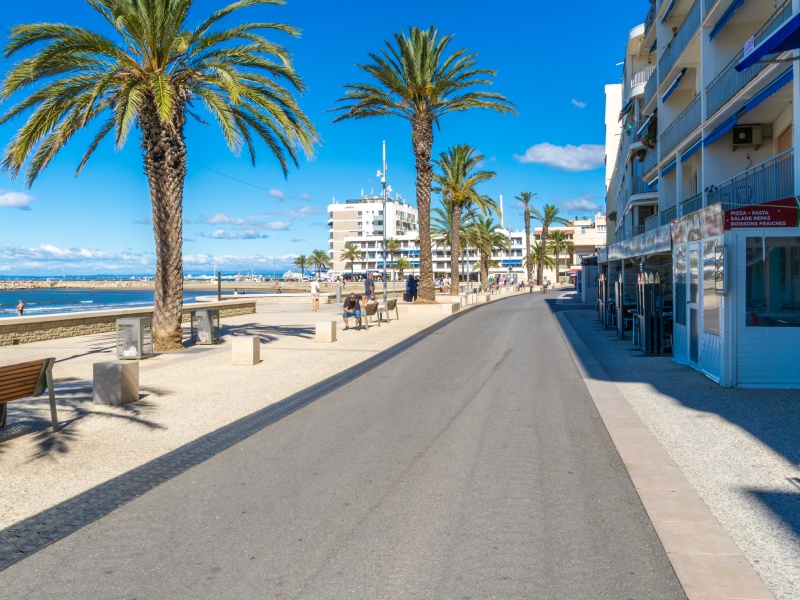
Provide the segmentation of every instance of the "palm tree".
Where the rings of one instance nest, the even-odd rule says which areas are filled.
[[[542,270],[545,267],[552,268],[555,266],[555,262],[553,258],[547,254],[547,249],[541,242],[535,242],[532,246],[530,254],[528,258],[532,262],[541,266]],[[537,284],[541,286],[541,283]]]
[[[497,177],[495,172],[483,170],[474,170],[485,157],[475,152],[474,148],[465,144],[455,146],[440,154],[440,159],[435,161],[441,173],[434,174],[433,179],[435,183],[434,191],[441,193],[443,203],[450,208],[451,216],[450,238],[451,256],[450,266],[451,280],[455,283],[451,288],[451,295],[459,295],[459,263],[461,252],[460,236],[463,211],[478,208],[484,215],[491,210],[498,210],[497,203],[487,196],[478,193],[476,186]]]
[[[527,272],[527,280],[530,281],[532,274],[532,264],[529,259],[531,250],[530,245],[530,233],[531,211],[530,202],[537,193],[527,192],[523,192],[515,198],[520,201],[524,206],[525,246],[526,244],[525,255],[525,264]]]
[[[351,276],[354,275],[354,262],[362,260],[363,254],[359,248],[353,243],[347,243],[344,248],[341,255],[341,259],[351,264]]]
[[[395,238],[388,238],[385,245],[384,252],[384,262],[385,260],[385,253],[388,252],[390,256],[390,264],[394,264],[394,257],[397,252],[401,249],[401,242]]]
[[[369,54],[372,64],[359,65],[374,81],[369,83],[345,85],[346,91],[337,110],[345,112],[334,121],[396,115],[411,122],[412,148],[415,156],[416,190],[420,237],[420,277],[419,300],[423,302],[435,302],[430,235],[430,197],[433,172],[431,158],[433,143],[433,124],[439,126],[441,117],[449,113],[477,108],[492,109],[504,113],[516,114],[513,104],[501,95],[474,88],[490,84],[495,71],[477,68],[476,56],[461,49],[445,57],[452,35],[439,37],[439,32],[432,26],[428,31],[412,26],[407,33],[394,33],[395,46],[388,40],[380,54]]]
[[[546,249],[550,225],[555,224],[567,224],[566,220],[558,216],[560,211],[555,205],[545,204],[541,212],[537,209],[531,208],[531,215],[542,223],[542,227],[541,244]],[[537,284],[540,285],[542,284],[543,273],[545,264],[544,259],[547,252],[541,252],[537,261]]]
[[[329,269],[333,262],[327,252],[323,250],[314,250],[309,258],[310,264],[314,266],[318,278],[320,277],[322,268],[327,266]]]
[[[394,263],[393,267],[398,273],[400,279],[402,279],[404,275],[404,271],[412,268],[411,263],[407,260],[405,258],[401,257]]]
[[[483,216],[477,215],[472,225],[465,233],[469,244],[478,250],[479,254],[479,260],[481,281],[481,285],[486,287],[489,277],[489,269],[492,264],[491,257],[495,250],[508,251],[510,248],[510,239],[500,231],[500,225],[494,222],[490,216]]]
[[[550,236],[549,245],[555,256],[556,272],[556,282],[559,278],[559,256],[563,253],[570,254],[575,246],[564,231],[560,229],[555,229]]]
[[[103,139],[113,132],[116,148],[122,147],[133,127],[140,130],[145,173],[149,184],[156,252],[153,342],[157,351],[182,347],[181,316],[183,288],[182,249],[182,204],[187,162],[184,128],[187,116],[194,116],[195,103],[203,106],[219,124],[229,148],[236,152],[246,146],[254,165],[256,140],[262,139],[287,175],[287,159],[298,165],[298,150],[310,154],[318,138],[312,124],[296,103],[290,88],[303,92],[304,85],[291,65],[291,57],[283,47],[268,40],[261,32],[272,29],[298,38],[299,30],[279,23],[247,22],[219,30],[218,22],[242,8],[283,2],[279,0],[240,0],[214,12],[192,30],[186,25],[193,0],[130,1],[126,0],[86,0],[115,32],[115,39],[78,26],[44,23],[12,26],[4,52],[6,59],[20,53],[28,55],[11,67],[0,87],[0,101],[6,101],[19,91],[28,93],[0,117],[0,125],[27,113],[31,113],[4,151],[1,168],[15,178],[26,168],[26,185],[30,187],[44,168],[76,133],[81,132],[93,121],[103,120],[76,170],[80,171]]]
[[[433,245],[440,248],[446,248],[451,247],[452,239],[452,210],[449,204],[444,203],[433,208],[431,214],[431,240]],[[467,215],[463,215],[459,226],[462,231],[468,226]]]
[[[310,258],[305,255],[298,255],[294,260],[292,264],[297,267],[301,269],[301,276],[305,276],[305,268],[310,266],[311,262]]]

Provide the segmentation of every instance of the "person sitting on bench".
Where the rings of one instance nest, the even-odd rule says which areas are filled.
[[[349,296],[344,300],[343,307],[343,318],[345,325],[344,331],[350,329],[349,324],[349,317],[355,317],[356,321],[355,331],[360,331],[361,325],[361,305],[360,298],[356,296],[356,294],[351,292]]]

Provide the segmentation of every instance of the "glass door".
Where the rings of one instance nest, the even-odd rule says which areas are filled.
[[[689,358],[690,362],[696,365],[699,363],[699,283],[700,251],[699,244],[690,244],[689,249],[689,280],[687,304],[688,312],[688,326]]]

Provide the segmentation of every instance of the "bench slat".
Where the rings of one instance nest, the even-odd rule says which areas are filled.
[[[21,369],[29,368],[34,367],[41,368],[42,363],[48,359],[39,359],[41,360],[36,360],[4,366],[0,366],[0,374],[7,372],[12,372]]]
[[[42,363],[40,360],[38,364],[28,365],[21,368],[13,368],[5,367],[0,370],[0,382],[1,382],[7,379],[12,379],[19,376],[24,376],[33,373],[38,374],[41,369]]]
[[[21,384],[14,387],[4,387],[0,389],[0,403],[4,403],[10,401],[33,396],[35,389],[36,380],[31,383]]]

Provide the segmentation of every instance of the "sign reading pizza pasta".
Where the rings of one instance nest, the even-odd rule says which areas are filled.
[[[798,201],[797,197],[789,197],[781,200],[755,205],[726,210],[724,214],[724,230],[756,228],[773,228],[796,227],[800,225],[799,220]]]

